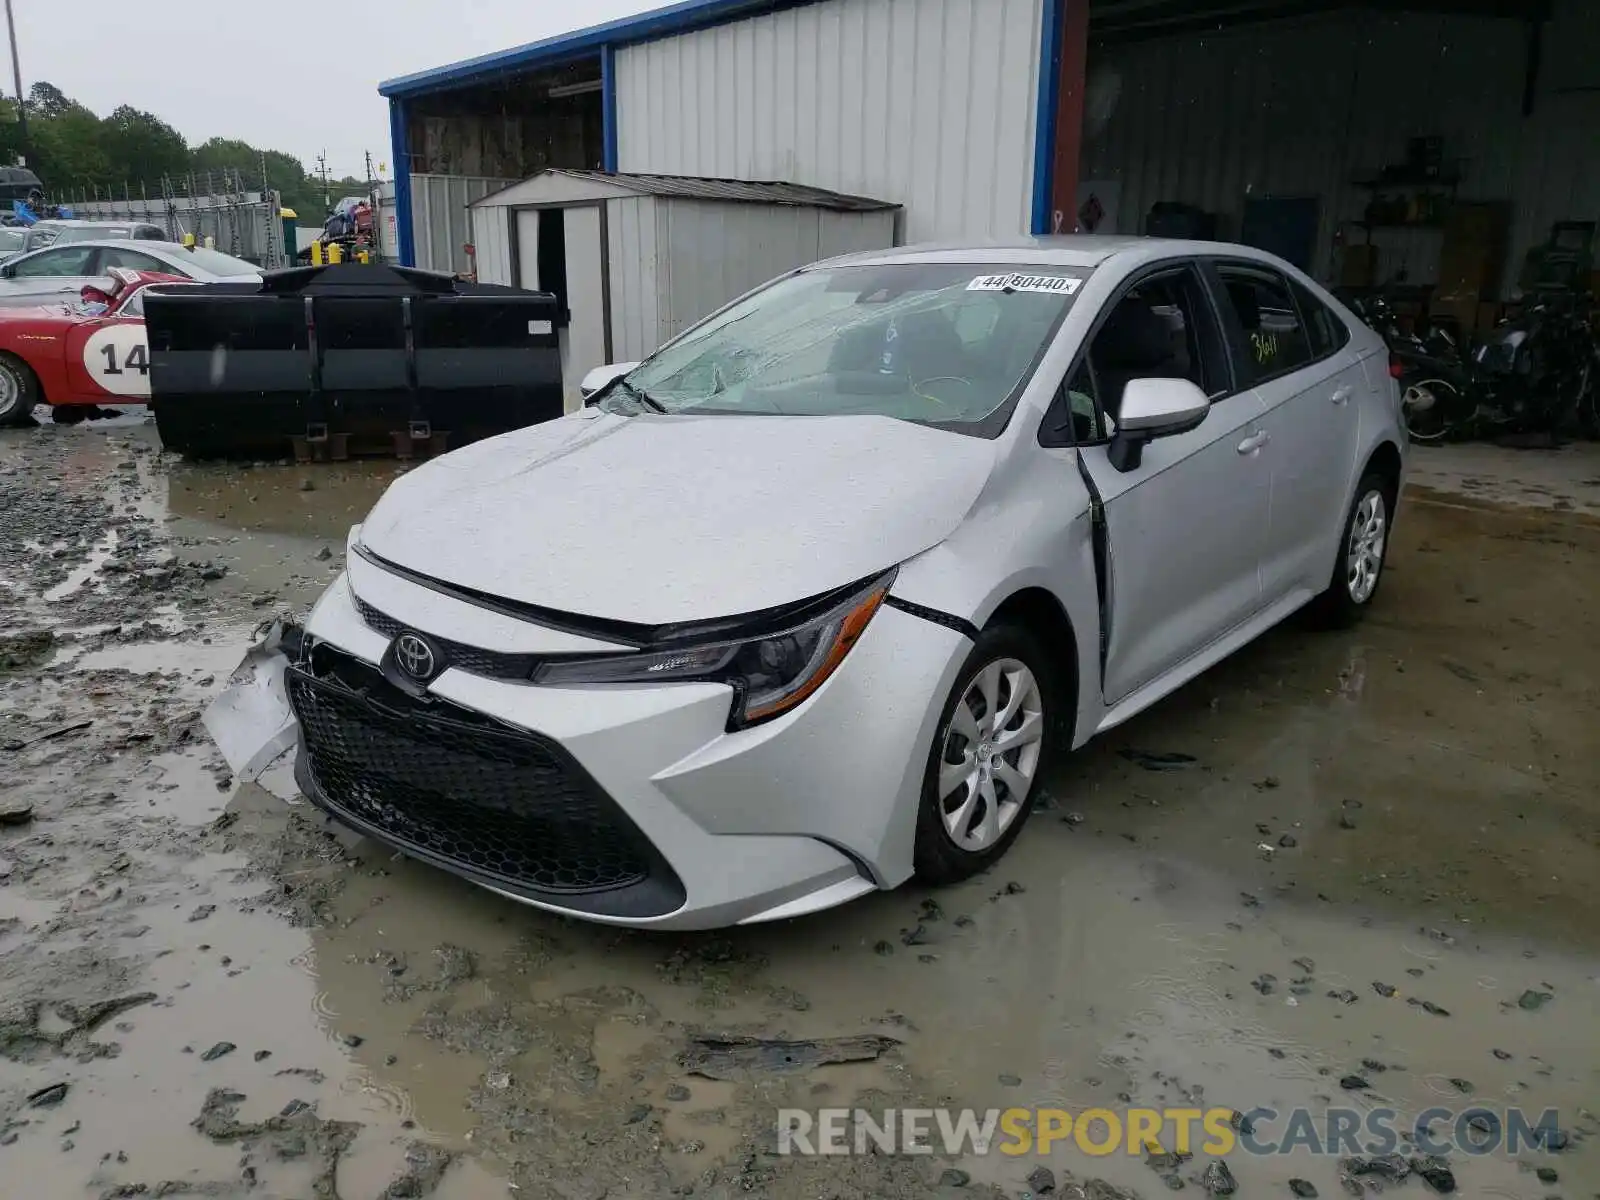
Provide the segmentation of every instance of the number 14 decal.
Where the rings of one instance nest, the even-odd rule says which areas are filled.
[[[121,366],[117,362],[117,353],[118,347],[114,344],[107,344],[101,347],[100,351],[106,359],[106,373],[113,375],[123,374],[124,370],[133,371],[143,375],[148,375],[150,369],[147,349],[146,345],[141,343],[130,348]]]

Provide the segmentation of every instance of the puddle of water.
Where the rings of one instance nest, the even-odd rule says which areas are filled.
[[[115,551],[120,541],[116,529],[109,529],[94,543],[84,561],[70,571],[63,581],[43,593],[43,599],[49,603],[57,602],[74,594],[98,574],[101,568]]]

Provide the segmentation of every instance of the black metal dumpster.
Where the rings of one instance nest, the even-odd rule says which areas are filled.
[[[152,408],[164,445],[191,457],[281,457],[293,450],[302,457],[344,457],[348,454],[434,452],[558,416],[563,407],[555,296],[492,285],[464,283],[443,274],[351,263],[270,273],[259,285],[226,283],[152,290],[145,303],[151,359]]]

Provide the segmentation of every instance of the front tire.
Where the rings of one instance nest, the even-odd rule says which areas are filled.
[[[11,354],[0,353],[0,427],[22,424],[29,420],[39,397],[39,385],[32,369],[22,360]]]
[[[1373,601],[1381,583],[1388,545],[1390,524],[1397,496],[1393,482],[1377,472],[1368,472],[1359,482],[1346,521],[1338,555],[1328,587],[1315,601],[1316,614],[1325,626],[1343,629],[1356,623]]]
[[[952,884],[980,872],[1001,858],[1018,836],[1031,811],[1044,770],[1055,747],[1057,731],[1063,728],[1058,677],[1050,658],[1030,631],[1019,626],[997,625],[980,634],[942,708],[924,777],[914,851],[914,869],[919,879],[932,884]]]

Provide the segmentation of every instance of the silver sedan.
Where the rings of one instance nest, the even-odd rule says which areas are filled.
[[[0,306],[31,305],[76,296],[86,284],[104,287],[111,268],[168,273],[202,282],[260,280],[260,267],[213,249],[152,240],[108,239],[57,242],[45,248],[17,255],[0,263]]]
[[[1384,343],[1321,287],[1281,260],[1241,245],[1070,237],[998,246],[914,248],[836,259],[788,275],[736,301],[638,363],[596,373],[584,411],[454,452],[401,476],[351,535],[347,570],[319,600],[296,653],[272,659],[294,715],[257,722],[275,748],[298,736],[297,780],[311,799],[354,828],[505,895],[569,915],[622,924],[703,927],[794,917],[909,880],[958,881],[995,863],[1022,833],[1049,761],[1126,720],[1304,606],[1336,625],[1356,619],[1378,595],[1406,446]]]

